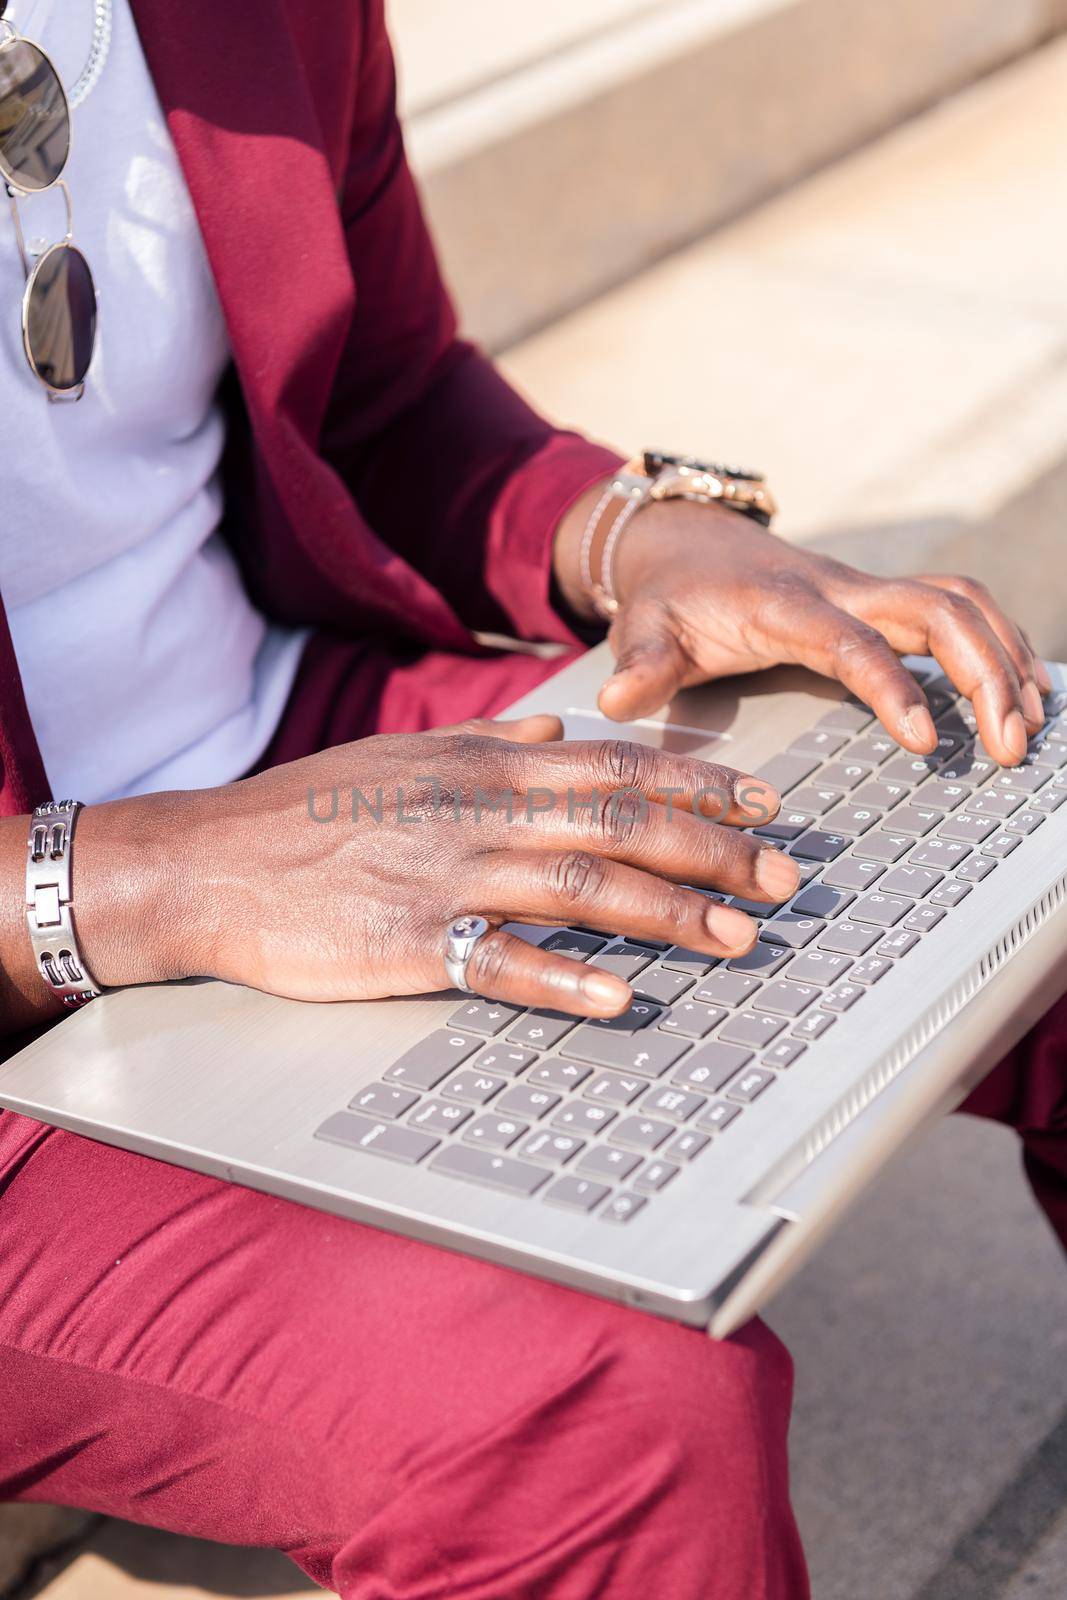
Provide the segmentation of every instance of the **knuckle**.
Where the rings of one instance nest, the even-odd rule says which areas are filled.
[[[980,605],[991,600],[990,592],[984,583],[966,574],[955,574],[951,578],[952,589],[962,598],[968,600],[976,605]]]
[[[580,904],[597,895],[604,888],[608,873],[607,862],[592,851],[572,850],[548,860],[545,867],[549,890],[554,899],[565,905]]]
[[[601,748],[601,760],[605,778],[614,789],[640,788],[643,779],[648,775],[652,758],[646,747],[635,741],[626,739],[612,739],[604,742]]]
[[[889,647],[882,634],[874,626],[855,619],[850,619],[849,625],[838,632],[833,643],[832,653],[835,666],[845,668],[851,663],[862,665],[874,657],[882,657]]]

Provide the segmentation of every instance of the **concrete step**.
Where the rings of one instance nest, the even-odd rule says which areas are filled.
[[[393,0],[391,13],[409,116],[408,140],[449,274],[472,332],[498,349],[638,272],[652,261],[755,205],[1067,26],[1067,0],[869,0],[584,0],[580,8],[565,0],[456,0],[446,8],[426,0]]]
[[[664,262],[508,352],[503,363],[514,379],[552,414],[627,448],[653,443],[752,462],[767,469],[783,507],[781,531],[881,570],[972,570],[998,587],[1048,653],[1067,654],[1067,621],[1058,584],[1040,580],[1058,569],[1067,509],[1067,310],[1061,264],[1067,244],[1067,192],[1060,167],[1067,134],[1067,41],[1059,41],[968,90],[753,214]]]

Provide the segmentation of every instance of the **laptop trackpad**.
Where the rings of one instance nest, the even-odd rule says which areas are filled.
[[[670,723],[651,718],[641,719],[628,724],[611,721],[596,711],[568,708],[562,714],[565,738],[571,740],[596,740],[617,739],[632,740],[670,753],[709,758],[717,747],[729,741],[729,737],[719,732]]]

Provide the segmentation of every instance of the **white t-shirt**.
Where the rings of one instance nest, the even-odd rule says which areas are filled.
[[[22,267],[9,210],[0,204],[0,583],[28,702],[53,794],[90,802],[133,793],[204,786],[236,778],[259,758],[275,730],[294,678],[306,633],[269,625],[247,598],[235,560],[216,531],[223,510],[218,471],[225,421],[213,397],[229,358],[227,335],[195,215],[126,0],[115,0],[112,43],[102,75],[86,101],[73,112],[73,147],[66,175],[74,204],[74,238],[93,270],[99,301],[97,344],[83,399],[53,405],[27,365],[21,342]],[[48,53],[69,90],[86,62],[92,30],[93,0],[10,0],[7,18]],[[51,191],[19,201],[25,236],[56,243],[66,231],[62,195]]]

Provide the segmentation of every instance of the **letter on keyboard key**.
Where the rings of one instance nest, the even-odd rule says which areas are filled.
[[[864,956],[882,937],[882,929],[847,920],[843,920],[832,927],[819,940],[817,948],[852,957]]]
[[[382,1122],[348,1112],[339,1112],[327,1119],[316,1131],[317,1138],[390,1159],[408,1165],[415,1165],[439,1145],[439,1139],[402,1125]]]
[[[878,892],[884,895],[901,895],[912,900],[920,898],[926,894],[941,881],[942,873],[936,870],[907,863],[895,867],[884,875],[879,884]]]
[[[659,1025],[661,1031],[680,1035],[691,1038],[704,1038],[727,1014],[725,1008],[709,1006],[688,1000],[679,1002],[661,1018]]]
[[[460,1178],[515,1195],[526,1196],[533,1194],[550,1179],[551,1173],[543,1167],[478,1148],[456,1144],[444,1147],[429,1163],[429,1169],[441,1174]]]
[[[853,857],[837,861],[823,873],[820,887],[827,886],[854,891],[862,891],[869,887],[885,870],[882,865],[872,860],[861,860]]]
[[[437,1030],[416,1043],[383,1074],[387,1079],[404,1083],[416,1089],[427,1090],[435,1088],[453,1068],[484,1045],[484,1039],[450,1030]]]
[[[961,811],[942,823],[938,830],[938,838],[959,841],[974,845],[985,840],[1000,827],[1000,819],[994,816],[978,814],[968,811]]]
[[[865,860],[889,863],[897,861],[914,843],[914,839],[909,836],[890,833],[882,830],[878,830],[862,837],[855,847],[854,855]]]
[[[851,902],[855,897],[855,892],[819,883],[808,887],[793,903],[793,911],[801,916],[827,919],[839,915]]]
[[[582,1178],[574,1174],[568,1174],[559,1178],[545,1191],[544,1200],[567,1209],[589,1212],[612,1192],[609,1187],[587,1178]]]
[[[746,955],[729,960],[728,967],[731,972],[752,973],[769,976],[778,971],[791,957],[788,949],[770,945],[759,939],[755,946]]]
[[[650,1001],[635,999],[625,1012],[615,1017],[595,1020],[589,1025],[615,1032],[632,1034],[656,1021],[662,1015],[662,1008]]]
[[[713,1092],[719,1088],[752,1058],[752,1050],[737,1046],[713,1041],[694,1052],[672,1075],[672,1082],[686,1085],[702,1091]]]
[[[846,849],[850,841],[846,836],[817,830],[811,830],[795,841],[791,854],[804,859],[823,862],[832,861]]]
[[[689,1041],[656,1031],[643,1030],[635,1035],[622,1035],[588,1025],[581,1028],[567,1040],[562,1048],[563,1053],[579,1060],[638,1074],[648,1078],[658,1078],[684,1054]]]
[[[759,978],[721,969],[708,977],[694,992],[693,998],[698,1002],[733,1007],[747,1002],[760,988]]]
[[[790,981],[809,984],[826,985],[845,974],[851,966],[851,960],[844,955],[818,950],[809,950],[794,959],[790,969]]]
[[[768,944],[785,946],[794,949],[799,949],[813,940],[817,934],[823,931],[826,925],[821,919],[784,913],[766,924],[761,933],[760,938]]]
[[[791,1037],[809,1042],[820,1038],[833,1024],[836,1018],[824,1010],[808,1012],[791,1030]]]
[[[851,909],[850,918],[857,922],[872,924],[879,927],[893,926],[914,908],[912,900],[884,893],[879,890],[866,895]]]
[[[915,846],[908,858],[910,863],[929,866],[948,872],[969,854],[970,846],[960,842],[941,838],[934,836]]]
[[[767,1011],[786,1018],[796,1017],[819,996],[821,990],[811,985],[796,983],[786,978],[767,985],[754,1002],[754,1010]]]

